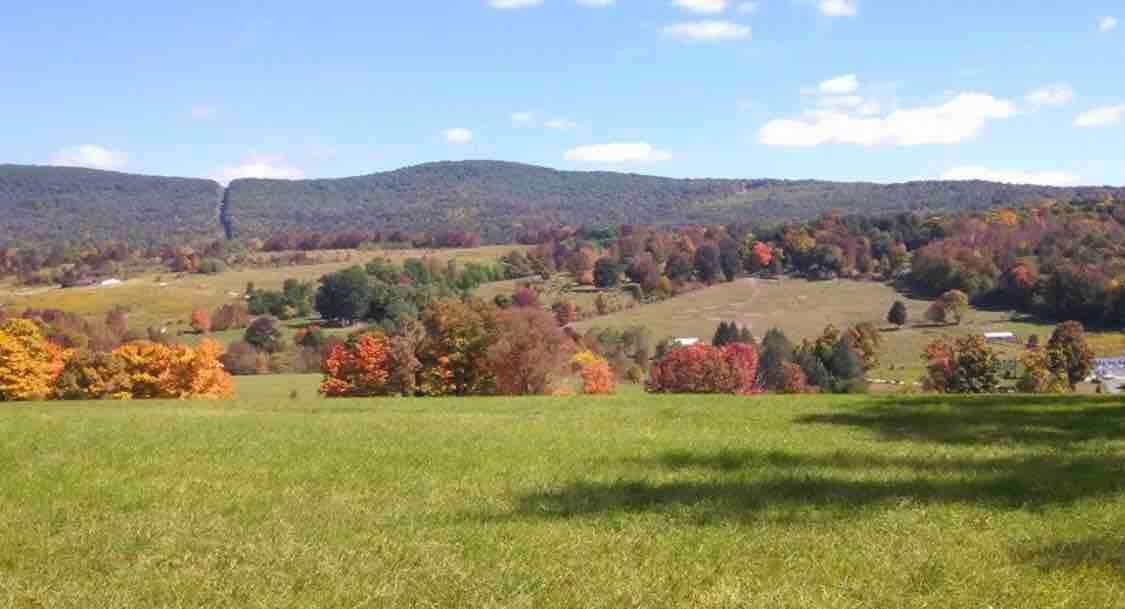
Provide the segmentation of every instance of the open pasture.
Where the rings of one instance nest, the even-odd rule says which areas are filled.
[[[998,607],[1110,608],[1125,604],[1125,401],[1084,397],[759,397],[648,396],[630,388],[613,398],[510,398],[427,400],[325,400],[315,396],[316,377],[239,378],[240,400],[229,402],[0,404],[0,607],[556,607],[965,608]]]

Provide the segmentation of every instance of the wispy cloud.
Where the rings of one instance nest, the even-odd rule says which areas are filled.
[[[57,150],[51,157],[48,164],[60,166],[81,167],[105,170],[113,170],[123,168],[128,163],[128,155],[121,151],[108,148],[94,144],[86,144]]]
[[[672,158],[671,153],[654,147],[646,142],[635,142],[631,143],[612,143],[581,146],[570,149],[565,154],[565,160],[575,162],[602,164],[642,163],[666,161]]]
[[[1013,169],[994,169],[981,166],[966,166],[950,169],[942,174],[941,180],[960,181],[977,180],[1015,184],[1026,184],[1050,186],[1071,186],[1081,183],[1078,175],[1063,171],[1029,171]]]
[[[765,145],[783,147],[813,147],[825,144],[850,144],[868,146],[890,145],[909,146],[956,143],[972,137],[981,131],[989,121],[1008,118],[1015,113],[1015,106],[1012,102],[981,93],[961,93],[940,106],[927,106],[897,110],[884,116],[863,117],[836,110],[816,110],[807,112],[802,119],[784,119],[771,121],[759,130],[759,141]]]
[[[668,37],[687,42],[703,42],[708,43],[746,40],[751,38],[751,27],[728,21],[708,20],[710,21],[683,22],[667,26],[661,31]]]
[[[1059,83],[1045,86],[1030,92],[1026,97],[1026,101],[1033,106],[1038,107],[1043,107],[1048,106],[1053,107],[1066,105],[1072,102],[1075,96],[1072,88],[1068,85]]]
[[[282,179],[303,179],[305,175],[304,171],[290,164],[282,154],[262,154],[255,152],[245,154],[239,162],[219,168],[212,176],[216,181],[227,184],[236,179],[249,178]]]
[[[543,0],[489,0],[489,6],[495,9],[504,10],[518,9],[534,7],[543,4]]]
[[[858,0],[820,0],[819,5],[819,9],[822,15],[833,17],[849,17],[858,15]]]
[[[728,0],[675,0],[675,4],[679,7],[690,12],[705,14],[719,14],[726,10],[728,4]]]
[[[1121,122],[1123,116],[1125,116],[1125,104],[1112,106],[1098,107],[1082,113],[1075,118],[1074,125],[1078,127],[1088,128],[1115,125]]]
[[[1098,28],[1100,32],[1107,33],[1116,29],[1119,23],[1117,18],[1112,16],[1103,16],[1098,19]]]
[[[474,138],[474,134],[471,130],[464,128],[452,128],[444,131],[444,136],[447,142],[451,144],[460,145],[471,143]]]

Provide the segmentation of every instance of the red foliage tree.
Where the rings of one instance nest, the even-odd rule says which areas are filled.
[[[335,345],[324,361],[322,368],[325,378],[320,387],[320,392],[328,397],[365,397],[387,395],[390,372],[388,367],[390,344],[387,338],[381,334],[368,333],[353,337],[345,344]]]
[[[488,363],[496,380],[497,393],[508,395],[540,395],[548,393],[557,374],[564,370],[575,344],[558,326],[550,314],[538,308],[515,308],[503,312],[497,317],[496,342],[488,349]]]
[[[749,395],[761,392],[758,382],[759,355],[752,345],[740,343],[718,348],[706,345],[698,345],[673,349],[653,365],[647,390],[654,393],[692,393],[711,394],[720,393]]]

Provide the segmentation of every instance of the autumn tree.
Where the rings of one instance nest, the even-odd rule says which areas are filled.
[[[190,326],[193,332],[200,334],[205,334],[210,332],[212,325],[209,313],[203,309],[197,309],[192,312],[190,318]]]
[[[47,341],[39,324],[29,319],[9,319],[0,324],[0,401],[20,401],[44,399],[51,394],[56,380],[64,368],[66,354],[62,349]]]
[[[892,306],[887,315],[887,320],[890,324],[894,325],[900,329],[908,322],[908,311],[906,305],[903,301],[896,301]]]
[[[710,284],[714,282],[718,277],[721,271],[720,253],[717,247],[711,244],[705,244],[696,251],[694,261],[694,265],[695,273],[702,282]]]
[[[1047,350],[1055,361],[1054,369],[1061,374],[1065,374],[1071,389],[1075,387],[1089,376],[1093,369],[1094,351],[1088,344],[1082,324],[1074,321],[1069,321],[1057,326],[1047,346]]]
[[[261,352],[274,353],[281,351],[284,347],[282,330],[276,319],[272,317],[266,316],[257,319],[246,329],[243,340]]]
[[[604,289],[617,287],[620,282],[621,269],[617,261],[610,257],[602,257],[597,260],[594,267],[594,286]]]
[[[422,312],[421,320],[427,333],[419,348],[418,357],[422,364],[420,391],[428,395],[486,395],[494,392],[496,379],[486,357],[496,337],[496,309],[478,300],[462,301],[450,298],[441,298],[433,302]]]
[[[233,382],[221,362],[223,347],[213,340],[205,339],[196,347],[139,341],[124,345],[113,352],[123,363],[133,397],[139,399],[226,399],[234,396]]]
[[[56,382],[53,396],[58,399],[67,400],[129,399],[132,397],[131,380],[126,372],[124,359],[113,353],[83,350],[75,351],[68,355],[62,372]]]
[[[943,337],[931,342],[927,347],[923,357],[927,372],[924,382],[926,389],[942,393],[995,393],[1000,386],[1000,362],[996,353],[982,336],[974,335],[956,339]]]
[[[654,393],[739,394],[748,395],[760,392],[759,373],[760,357],[753,346],[740,343],[719,347],[701,345],[673,348],[653,364],[649,381],[646,387],[647,391]]]
[[[390,341],[382,333],[372,332],[364,332],[350,337],[346,343],[336,345],[324,360],[322,368],[324,379],[320,387],[320,392],[327,397],[369,397],[389,394],[388,380],[390,380],[389,359]]]
[[[1017,390],[1024,393],[1041,394],[1059,394],[1068,392],[1072,389],[1065,371],[1060,364],[1061,360],[1058,353],[1036,348],[1025,351],[1021,358],[1023,372],[1017,383]]]
[[[495,379],[497,392],[504,395],[545,395],[549,392],[557,376],[566,369],[574,344],[559,327],[552,315],[540,309],[518,308],[502,312],[497,316],[495,341],[487,351],[488,364]]]

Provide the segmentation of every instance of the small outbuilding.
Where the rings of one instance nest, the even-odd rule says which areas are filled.
[[[684,337],[680,338],[673,338],[670,343],[675,346],[682,347],[689,347],[694,346],[700,344],[701,340],[699,338],[691,337]]]
[[[987,342],[1016,342],[1017,340],[1015,334],[1011,332],[988,332],[983,335]]]

